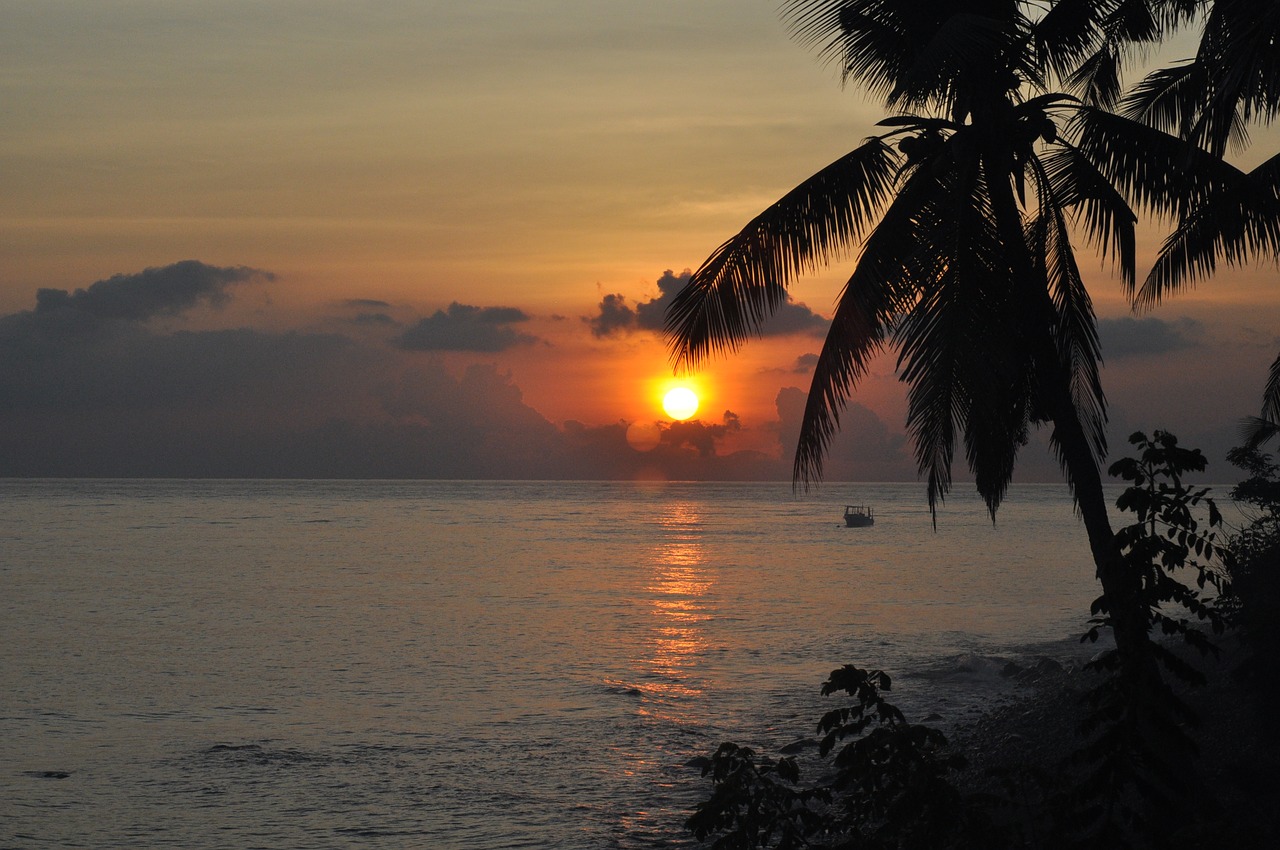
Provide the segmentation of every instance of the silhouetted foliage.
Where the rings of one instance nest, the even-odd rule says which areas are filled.
[[[1135,514],[1135,522],[1118,530],[1116,536],[1122,548],[1127,568],[1141,575],[1142,596],[1150,628],[1158,628],[1166,636],[1180,636],[1184,642],[1203,653],[1217,652],[1200,624],[1221,635],[1228,622],[1217,602],[1228,586],[1219,535],[1223,528],[1223,518],[1207,488],[1191,489],[1183,482],[1185,472],[1203,472],[1207,461],[1200,450],[1179,447],[1176,436],[1157,430],[1151,438],[1137,431],[1128,440],[1140,453],[1112,464],[1110,474],[1132,483],[1116,501],[1120,511]],[[1159,658],[1172,674],[1193,684],[1201,684],[1204,677],[1167,649],[1160,649]],[[1093,625],[1085,638],[1096,640],[1098,626],[1110,625],[1108,600],[1103,595],[1093,602]],[[1193,573],[1194,588],[1179,580],[1184,571]],[[1196,518],[1197,508],[1207,512],[1207,519]],[[1194,617],[1194,621],[1180,615],[1171,605]]]
[[[1229,462],[1248,473],[1248,477],[1231,490],[1231,496],[1238,503],[1252,507],[1253,515],[1248,524],[1231,538],[1231,560],[1232,594],[1229,600],[1235,606],[1244,637],[1251,651],[1240,672],[1267,698],[1280,697],[1280,683],[1273,674],[1276,655],[1280,650],[1280,501],[1280,467],[1271,456],[1255,448],[1246,446],[1234,449],[1228,455]]]
[[[797,848],[801,847],[926,848],[990,846],[991,831],[982,806],[967,798],[949,777],[966,763],[963,757],[949,750],[945,736],[935,728],[908,722],[902,712],[882,695],[892,687],[888,674],[847,666],[833,671],[821,691],[825,695],[842,692],[856,698],[854,704],[827,712],[818,723],[820,759],[830,758],[830,771],[813,785],[801,785],[799,765],[794,757],[771,759],[730,743],[722,744],[712,757],[701,762],[703,776],[710,776],[715,785],[712,796],[701,804],[685,824],[701,841],[715,835],[714,848]]]
[[[1123,661],[1115,649],[1102,652],[1086,668],[1106,675],[1087,695],[1090,710],[1082,729],[1087,741],[1075,758],[1085,772],[1071,795],[1088,837],[1102,846],[1136,846],[1167,841],[1171,833],[1187,821],[1187,804],[1200,793],[1193,780],[1196,746],[1189,732],[1200,720],[1183,699],[1163,682],[1145,682],[1122,674]],[[1229,588],[1225,577],[1224,554],[1218,539],[1224,521],[1207,488],[1192,489],[1184,482],[1184,473],[1203,471],[1207,463],[1200,450],[1181,448],[1173,434],[1157,430],[1151,438],[1140,432],[1129,437],[1138,454],[1114,463],[1109,472],[1131,483],[1116,502],[1121,511],[1134,514],[1134,522],[1116,532],[1124,552],[1126,568],[1139,574],[1149,630],[1159,629],[1166,638],[1174,637],[1203,656],[1219,652],[1206,630],[1220,636],[1229,622],[1220,601]],[[1205,684],[1205,674],[1167,642],[1153,643],[1158,660],[1176,678],[1193,687]],[[1093,602],[1090,627],[1081,640],[1097,640],[1100,629],[1112,625],[1105,595]],[[1194,587],[1180,580],[1190,572]]]
[[[883,695],[892,688],[888,674],[847,666],[832,672],[821,693],[853,696],[853,704],[827,712],[818,723],[819,780],[806,784],[801,781],[802,762],[795,757],[770,758],[728,742],[709,758],[695,760],[715,788],[685,825],[701,840],[714,839],[714,848],[821,848],[1118,847],[1193,846],[1216,828],[1217,805],[1198,778],[1193,730],[1201,721],[1178,693],[1162,681],[1124,675],[1122,655],[1109,648],[1084,667],[1101,678],[1088,691],[1079,745],[1063,765],[1019,765],[994,774],[985,793],[967,791],[956,779],[968,763],[937,728],[911,723]],[[1222,566],[1228,558],[1218,539],[1224,521],[1207,489],[1190,487],[1183,476],[1206,468],[1202,452],[1181,447],[1174,435],[1157,430],[1151,438],[1139,432],[1129,438],[1137,453],[1112,465],[1111,472],[1129,483],[1116,505],[1135,519],[1117,533],[1127,569],[1138,574],[1148,630],[1159,629],[1167,641],[1155,644],[1156,657],[1175,678],[1192,688],[1205,684],[1205,674],[1179,650],[1178,643],[1200,654],[1217,654],[1212,638],[1229,626],[1228,611],[1219,602],[1231,592]],[[1256,460],[1269,483],[1257,497],[1273,509],[1280,507],[1280,467]],[[1089,628],[1082,641],[1095,640],[1112,625],[1106,595],[1094,601]],[[1270,530],[1275,535],[1277,515],[1272,512]]]
[[[1280,257],[1280,207],[1275,189],[1280,172],[1280,155],[1272,155],[1246,173],[1221,158],[1227,150],[1245,148],[1250,124],[1271,124],[1280,114],[1280,5],[1272,0],[1134,0],[1130,2],[1056,2],[1055,10],[1082,6],[1121,11],[1125,21],[1151,22],[1155,27],[1139,26],[1137,39],[1128,25],[1114,30],[1122,41],[1137,45],[1167,40],[1179,26],[1193,21],[1200,27],[1198,44],[1192,59],[1155,70],[1124,96],[1118,111],[1159,131],[1151,139],[1126,151],[1110,148],[1110,163],[1129,177],[1108,171],[1142,202],[1174,218],[1174,225],[1134,303],[1149,308],[1172,294],[1214,274],[1221,261],[1237,267],[1255,259]],[[1272,363],[1262,399],[1262,416],[1250,419],[1250,427],[1262,427],[1261,436],[1273,435],[1280,418],[1280,355]],[[1167,134],[1175,134],[1183,141],[1179,148],[1164,144]]]

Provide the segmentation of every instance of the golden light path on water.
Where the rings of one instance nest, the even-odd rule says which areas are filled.
[[[653,724],[690,727],[698,723],[694,707],[705,695],[697,669],[710,644],[704,626],[715,616],[706,598],[714,583],[703,542],[703,515],[695,501],[677,501],[666,504],[657,520],[660,532],[650,555],[648,580],[642,591],[649,599],[650,622],[642,646],[648,651],[638,661],[645,674],[643,687],[644,697],[636,712]],[[652,774],[660,768],[661,754],[630,752],[633,763],[623,767],[622,772]],[[642,810],[624,817],[623,822],[630,829],[642,828],[652,813]],[[667,789],[675,787],[667,781]]]
[[[655,711],[677,712],[681,700],[701,695],[701,688],[691,682],[689,674],[700,652],[705,650],[707,643],[703,625],[713,616],[702,599],[714,583],[706,571],[707,561],[703,549],[700,512],[693,502],[673,502],[666,507],[659,523],[664,533],[654,551],[652,578],[646,590],[652,595],[653,622],[649,665],[655,680],[650,686],[655,698]],[[674,715],[664,719],[680,720]]]

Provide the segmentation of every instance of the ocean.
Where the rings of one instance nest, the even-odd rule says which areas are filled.
[[[834,700],[817,693],[830,670],[847,663],[889,671],[897,701],[913,718],[936,714],[945,728],[1013,695],[1015,684],[998,673],[1007,661],[1077,657],[1089,603],[1098,593],[1083,531],[1063,485],[1014,485],[995,525],[964,486],[945,503],[934,531],[920,484],[830,485],[798,498],[787,484],[548,482],[2,480],[0,489],[0,847],[174,848],[646,848],[694,846],[680,824],[708,786],[686,762],[728,739],[770,750],[809,735]],[[844,528],[844,503],[871,503],[878,519],[872,528]]]

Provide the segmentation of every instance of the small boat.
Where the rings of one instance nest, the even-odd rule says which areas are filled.
[[[874,517],[872,508],[870,506],[858,505],[848,505],[845,507],[844,518],[847,527],[867,527],[874,524]]]

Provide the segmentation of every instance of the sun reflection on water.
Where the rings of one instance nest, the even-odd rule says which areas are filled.
[[[680,721],[684,712],[678,703],[702,695],[702,688],[695,671],[700,658],[709,647],[704,625],[712,616],[706,597],[714,582],[706,569],[701,511],[695,503],[677,502],[669,505],[659,520],[661,535],[653,550],[649,580],[644,589],[649,596],[653,620],[648,641],[649,657],[644,660],[648,668],[647,693],[654,698],[647,713],[659,714],[666,719]]]

